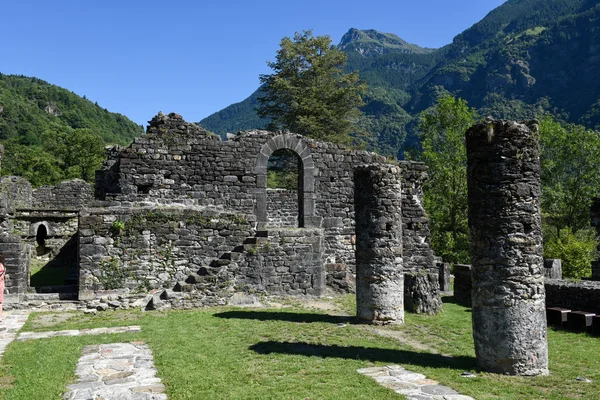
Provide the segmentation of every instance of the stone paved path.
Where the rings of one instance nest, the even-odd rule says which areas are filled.
[[[15,338],[18,332],[22,327],[28,319],[29,313],[28,311],[18,310],[12,311],[7,311],[3,313],[3,320],[0,324],[0,357],[3,355],[6,348]]]
[[[64,400],[87,400],[91,399],[116,400],[166,400],[167,396],[163,393],[165,388],[160,379],[154,375],[157,371],[154,366],[151,350],[142,342],[135,342],[131,343],[117,343],[87,346],[83,349],[83,354],[78,363],[76,371],[78,378],[77,383],[68,386],[68,392],[63,396]]]
[[[97,328],[74,330],[48,331],[42,332],[21,332],[16,339],[18,341],[22,341],[32,339],[42,339],[60,336],[76,336],[89,335],[110,334],[134,332],[142,331],[140,326],[125,326],[123,327]]]
[[[356,371],[374,379],[383,386],[405,396],[410,400],[475,400],[471,397],[462,395],[448,387],[441,385],[436,381],[428,379],[424,375],[407,370],[401,366],[391,365],[392,366],[365,368]]]

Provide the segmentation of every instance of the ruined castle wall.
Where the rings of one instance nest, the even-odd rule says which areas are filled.
[[[202,207],[111,207],[82,210],[79,221],[80,229],[79,257],[80,263],[80,299],[86,300],[99,296],[107,290],[122,289],[126,292],[144,292],[154,289],[175,289],[192,293],[200,299],[207,296],[206,304],[216,304],[235,290],[257,291],[280,294],[321,294],[325,288],[321,256],[322,236],[320,229],[289,229],[258,232],[254,230],[255,221],[252,216],[223,212]]]
[[[34,189],[32,195],[32,207],[37,209],[58,210],[78,210],[89,205],[93,200],[93,186],[80,179],[65,181],[60,183],[55,186],[44,186]]]
[[[31,207],[32,201],[32,192],[33,190],[31,184],[23,178],[14,176],[4,176],[0,178],[0,213],[13,212],[18,208],[27,208]]]
[[[5,292],[8,296],[5,298],[5,302],[18,301],[18,295],[25,293],[27,290],[31,249],[29,245],[23,242],[19,236],[9,234],[9,221],[2,217],[0,220],[0,226],[2,229],[2,233],[0,236],[0,253],[4,254],[6,270],[5,281]]]
[[[24,209],[16,212],[11,219],[13,234],[20,236],[24,243],[31,245],[34,255],[40,252],[44,254],[48,254],[51,259],[58,255],[66,244],[75,238],[78,231],[78,211],[38,210]],[[46,233],[43,249],[37,241],[37,233],[43,227]],[[65,249],[65,251],[72,251],[72,249]],[[74,253],[71,258],[74,260]]]
[[[267,236],[263,240],[259,240],[255,247],[245,252],[241,270],[241,276],[237,280],[238,284],[251,289],[279,295],[323,295],[325,288],[325,272],[322,259],[323,237],[322,230],[317,228],[297,229],[270,229]]]
[[[120,152],[116,159],[111,159],[97,178],[97,192],[106,192],[106,199],[123,204],[135,202],[175,203],[221,207],[225,210],[255,215],[259,223],[264,220],[268,228],[270,217],[276,227],[283,226],[283,219],[288,220],[292,207],[298,207],[302,226],[323,229],[323,253],[328,274],[327,281],[329,286],[344,291],[352,289],[354,266],[354,239],[353,168],[359,164],[387,163],[384,157],[364,151],[350,150],[338,145],[311,140],[298,135],[279,132],[253,131],[238,134],[234,139],[223,142],[195,125],[187,123],[176,114],[165,115],[159,114],[150,123],[147,135],[135,139],[131,146]],[[403,218],[407,260],[405,266],[406,270],[433,268],[433,253],[429,246],[429,232],[428,221],[421,204],[421,185],[426,176],[424,164],[416,163],[401,163],[406,182],[406,190],[403,194],[404,211]],[[290,201],[290,206],[278,210],[286,214],[285,218],[269,211],[275,200],[266,190],[266,165],[268,156],[280,148],[290,148],[299,154],[301,161],[299,167],[302,190],[299,201]]]
[[[298,219],[299,207],[298,190],[278,189],[267,189],[267,205],[268,227],[280,227],[297,228],[299,223]]]
[[[94,291],[112,289],[147,290],[157,288],[171,289],[178,281],[184,281],[192,274],[200,274],[210,280],[228,282],[234,273],[227,266],[211,265],[221,252],[229,251],[253,234],[250,221],[235,215],[195,209],[172,208],[158,209],[154,207],[142,208],[115,207],[82,210],[79,217],[80,237],[79,253],[80,275],[80,299],[94,298]]]

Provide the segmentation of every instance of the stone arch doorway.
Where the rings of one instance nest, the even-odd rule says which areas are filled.
[[[32,225],[30,234],[35,236],[35,243],[36,241],[35,250],[36,256],[42,256],[50,252],[52,250],[46,246],[46,241],[51,234],[50,225],[46,222],[42,222]]]
[[[254,171],[257,181],[256,206],[257,223],[260,229],[268,225],[267,188],[267,183],[268,163],[269,159],[274,152],[283,149],[287,149],[293,151],[298,157],[298,227],[314,227],[319,225],[315,216],[315,183],[314,178],[317,172],[310,150],[303,141],[301,136],[292,134],[283,134],[271,138],[263,145],[260,152],[257,157]]]

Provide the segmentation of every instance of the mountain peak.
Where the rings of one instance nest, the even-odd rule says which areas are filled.
[[[388,33],[383,33],[373,29],[361,30],[352,27],[342,38],[337,48],[347,52],[354,51],[366,57],[375,56],[391,52],[408,53],[428,53],[435,50],[421,47],[417,45],[409,43],[394,34]]]

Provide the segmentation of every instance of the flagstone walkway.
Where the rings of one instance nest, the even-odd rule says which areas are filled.
[[[437,381],[427,379],[425,375],[409,371],[400,366],[394,365],[388,366],[367,368],[356,370],[362,374],[371,377],[383,386],[407,397],[408,400],[474,400],[472,397],[463,395],[448,387],[440,385]]]
[[[63,400],[84,400],[93,399],[116,400],[166,400],[167,396],[163,393],[165,388],[160,379],[156,375],[157,370],[154,366],[152,354],[148,346],[142,342],[134,342],[130,343],[116,343],[86,346],[75,370],[78,377],[77,383],[68,386],[68,392],[64,395]]]
[[[29,311],[19,310],[14,310],[12,311],[7,311],[3,312],[3,320],[0,324],[0,358],[4,353],[6,348],[16,337],[19,330],[20,330],[27,320],[29,315]]]

